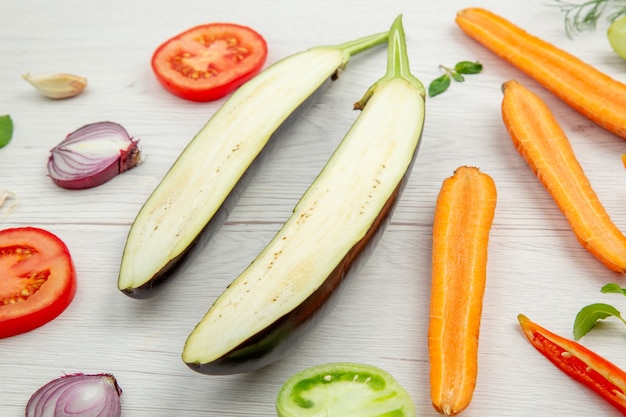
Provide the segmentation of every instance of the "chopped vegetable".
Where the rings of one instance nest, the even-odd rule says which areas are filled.
[[[391,374],[379,368],[369,365],[354,363],[330,363],[312,367],[299,372],[290,377],[281,388],[277,396],[276,405],[278,417],[359,417],[378,416],[411,417],[416,415],[414,404],[409,394]]]
[[[456,21],[463,31],[502,58],[506,60],[530,76],[578,112],[614,134],[626,138],[626,85],[610,77],[572,55],[539,38],[532,35],[501,17],[486,10],[478,8],[468,8],[458,12]]]
[[[246,372],[261,368],[281,359],[297,345],[327,309],[342,283],[373,248],[388,222],[399,199],[418,153],[425,118],[425,91],[423,85],[410,72],[401,17],[393,22],[389,36],[387,73],[369,88],[355,107],[363,110],[315,180],[300,199],[289,218],[263,250],[215,301],[187,339],[182,357],[189,367],[201,373],[213,374]]]
[[[77,75],[61,73],[50,74],[32,75],[26,72],[22,77],[45,97],[53,99],[64,99],[76,96],[83,92],[87,85],[87,79]]]
[[[0,117],[0,148],[4,147],[11,141],[13,134],[13,122],[10,115],[4,115]]]
[[[93,187],[103,184],[118,175],[137,166],[140,162],[140,150],[138,146],[138,141],[133,139],[122,126],[116,123],[106,121],[86,125],[71,133],[58,145],[52,149],[48,162],[48,173],[54,183],[60,187],[70,189],[84,189]]]
[[[537,96],[517,81],[511,80],[503,84],[502,118],[515,147],[550,194],[567,219],[577,239],[586,249],[611,270],[622,273],[626,272],[626,238],[612,221],[599,199],[576,157],[568,139],[547,105]]]
[[[74,265],[67,247],[57,236],[45,230],[32,227],[9,228],[0,232],[0,339],[27,332],[44,325],[58,316],[67,308],[73,299],[76,291],[76,275]]]
[[[169,39],[157,48],[152,58],[151,65],[158,80],[166,90],[184,99],[201,102],[219,99],[237,88],[257,74],[267,59],[267,43],[260,34],[248,27],[230,23],[212,23],[194,27]]]
[[[626,319],[623,318],[619,310],[609,304],[601,303],[595,303],[584,307],[577,313],[574,324],[574,329],[573,331],[575,340],[579,340],[590,331],[591,331],[599,320],[603,320],[613,316],[626,324]],[[606,293],[618,293],[626,296],[626,289],[622,288],[618,285],[613,283],[605,284],[601,289],[601,292]]]
[[[240,87],[220,108],[187,146],[141,208],[130,229],[122,257],[117,286],[127,296],[142,298],[153,296],[159,288],[186,265],[220,227],[254,174],[291,126],[339,75],[354,55],[385,42],[389,33],[383,32],[335,46],[313,47],[280,60]]]
[[[436,204],[433,229],[431,298],[428,337],[430,368],[430,393],[433,406],[441,414],[451,416],[460,413],[470,404],[476,384],[478,363],[478,345],[483,296],[486,282],[488,241],[495,210],[497,197],[496,188],[492,178],[475,167],[462,166],[443,182]]]
[[[121,417],[121,403],[120,398],[122,391],[115,378],[112,374],[91,374],[75,373],[62,376],[49,382],[37,390],[28,401],[25,411],[25,417]]]
[[[474,74],[479,74],[482,70],[482,65],[480,62],[460,61],[452,68],[442,65],[439,66],[444,72],[444,74],[434,80],[430,83],[428,92],[430,97],[433,97],[446,91],[449,87],[451,83],[451,78],[458,82],[464,82],[465,80],[464,73],[465,75]]]
[[[526,337],[534,347],[558,368],[570,377],[584,385],[599,395],[623,414],[626,415],[626,373],[614,364],[599,355],[576,342],[562,337],[553,333],[533,322],[521,313],[518,319]]]

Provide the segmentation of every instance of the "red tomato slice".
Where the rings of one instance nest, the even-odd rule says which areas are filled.
[[[230,23],[212,23],[194,27],[173,37],[158,47],[152,57],[151,65],[156,77],[165,89],[178,96],[193,101],[204,102],[218,99],[233,91],[260,71],[267,57],[267,43],[260,34],[248,27]]]
[[[75,268],[66,245],[56,236],[45,230],[32,227],[9,228],[0,232],[0,339],[32,330],[45,324],[61,314],[71,302],[76,292],[76,279]]]

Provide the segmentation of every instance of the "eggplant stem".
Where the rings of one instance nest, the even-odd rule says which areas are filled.
[[[339,49],[350,57],[372,48],[372,47],[383,43],[388,41],[389,35],[389,31],[371,35],[347,42],[336,46]]]
[[[403,79],[419,90],[421,95],[425,97],[426,91],[422,82],[411,73],[410,69],[402,20],[402,15],[400,15],[394,20],[389,33],[387,55],[387,70],[386,74],[367,90],[363,98],[354,104],[354,108],[359,110],[363,109],[369,99],[379,85],[394,79]]]
[[[189,335],[183,349],[182,360],[194,371],[213,375],[252,372],[280,360],[295,347],[334,302],[331,298],[355,268],[367,255],[385,228],[402,193],[418,151],[424,125],[425,109],[425,93],[408,73],[408,60],[399,58],[404,70],[392,70],[393,76],[375,86],[376,94],[356,119],[313,182],[302,196],[281,228],[241,274],[229,284]],[[337,62],[349,54],[339,48],[324,48],[331,51]],[[396,40],[398,54],[406,54],[402,36]],[[274,88],[264,91],[269,96],[274,95]],[[395,25],[397,31],[402,29],[400,23]],[[259,116],[257,122],[266,123]],[[318,58],[305,63],[314,63]]]
[[[240,87],[211,118],[177,158],[168,175],[163,178],[139,211],[128,233],[118,276],[118,288],[125,294],[135,298],[149,298],[170,277],[178,275],[183,266],[193,259],[224,221],[264,158],[278,143],[285,130],[301,115],[305,112],[348,63],[352,55],[386,42],[389,31],[332,46],[316,46],[283,58]]]

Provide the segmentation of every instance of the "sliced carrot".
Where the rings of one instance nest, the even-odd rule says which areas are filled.
[[[616,135],[626,138],[626,85],[612,78],[567,52],[527,32],[505,19],[489,11],[479,8],[468,8],[457,12],[456,23],[464,32],[500,57],[506,60],[531,77],[570,106],[588,118]]]
[[[489,234],[494,216],[497,196],[495,185],[491,177],[474,167],[462,166],[455,171],[453,176],[444,180],[436,204],[433,231],[432,264],[432,282],[428,342],[430,366],[430,387],[432,404],[440,414],[452,416],[464,410],[471,402],[477,379],[478,345],[480,323],[486,278],[487,252]]]
[[[567,219],[575,235],[584,247],[611,270],[622,273],[626,271],[626,238],[612,221],[599,199],[575,155],[569,140],[546,104],[537,96],[517,81],[511,80],[504,83],[503,87],[502,118],[515,147],[550,194]]]

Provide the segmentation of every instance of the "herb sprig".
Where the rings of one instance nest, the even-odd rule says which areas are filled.
[[[626,325],[626,319],[621,315],[620,311],[611,305],[604,303],[595,303],[583,307],[577,314],[575,319],[573,331],[575,340],[578,340],[592,330],[598,321],[613,317],[617,318]],[[604,285],[601,289],[601,293],[614,293],[626,296],[626,288],[621,288],[618,284],[611,283]]]
[[[617,9],[607,16],[607,21],[611,23],[619,17],[626,15],[626,0],[588,0],[578,3],[574,3],[563,0],[554,0],[556,6],[558,6],[565,15],[564,25],[568,37],[572,38],[574,33],[578,33],[586,31],[594,31],[598,21],[605,13],[610,4]]]
[[[464,75],[477,74],[481,72],[483,68],[482,64],[480,62],[460,61],[452,68],[442,65],[438,67],[444,71],[444,74],[434,80],[430,83],[428,92],[430,97],[433,97],[446,91],[450,87],[452,79],[458,82],[464,82],[465,78]]]

